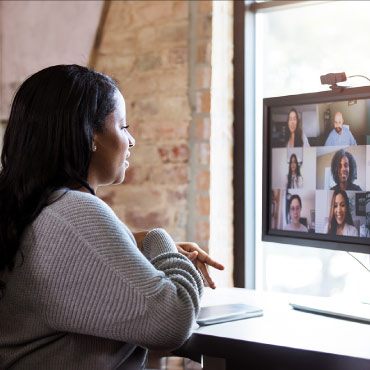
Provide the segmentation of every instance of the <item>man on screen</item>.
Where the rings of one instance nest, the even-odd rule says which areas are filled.
[[[329,146],[352,145],[357,145],[357,143],[351,132],[348,127],[349,126],[344,126],[344,121],[343,116],[341,112],[336,112],[334,116],[333,126],[334,127],[329,134],[325,143],[325,146]]]
[[[362,189],[357,185],[352,182],[357,179],[357,166],[354,158],[351,153],[345,151],[342,149],[335,153],[332,159],[331,166],[331,170],[332,176],[336,184],[329,190],[350,190],[361,191]]]

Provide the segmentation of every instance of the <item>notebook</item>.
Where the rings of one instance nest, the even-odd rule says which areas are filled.
[[[232,304],[214,305],[201,308],[199,315],[196,321],[199,326],[211,325],[214,324],[237,320],[244,319],[261,316],[263,315],[263,310],[257,307],[239,303],[234,303]]]

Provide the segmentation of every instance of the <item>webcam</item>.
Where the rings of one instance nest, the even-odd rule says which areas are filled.
[[[324,75],[320,76],[321,84],[329,84],[331,89],[333,90],[338,89],[342,89],[345,87],[339,86],[337,84],[338,82],[342,82],[347,80],[347,78],[345,72],[340,72],[342,73],[331,73]]]

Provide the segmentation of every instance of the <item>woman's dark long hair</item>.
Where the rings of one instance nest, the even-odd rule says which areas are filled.
[[[338,189],[339,190],[335,190],[332,197],[330,210],[329,221],[328,234],[334,235],[338,234],[337,233],[338,224],[335,217],[334,210],[335,199],[338,194],[342,195],[345,201],[346,210],[344,222],[345,224],[354,225],[350,209],[349,199],[346,192]]]
[[[286,141],[289,141],[290,135],[291,134],[289,128],[288,121],[289,123],[289,116],[291,112],[294,112],[296,116],[297,120],[297,126],[295,132],[294,143],[294,147],[301,147],[303,146],[302,131],[300,120],[297,110],[295,108],[291,108],[288,114],[287,121],[287,126],[288,140]]]
[[[300,177],[301,176],[300,172],[300,168],[298,162],[296,154],[293,153],[290,157],[289,166],[288,178],[288,182],[287,187],[288,189],[292,187],[292,174],[291,165],[293,157],[295,158],[296,164],[296,177]]]
[[[101,131],[106,117],[114,110],[114,96],[117,86],[111,78],[82,66],[74,65],[56,65],[44,69],[34,74],[24,81],[17,91],[12,104],[10,116],[5,133],[1,158],[2,168],[0,174],[0,272],[14,268],[16,254],[19,248],[22,235],[25,229],[39,214],[47,203],[51,193],[60,187],[84,187],[94,193],[87,181],[94,132]],[[5,289],[5,283],[0,281],[1,290]]]

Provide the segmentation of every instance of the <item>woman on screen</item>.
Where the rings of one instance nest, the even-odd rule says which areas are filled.
[[[307,227],[303,225],[300,221],[301,215],[302,203],[301,199],[299,195],[296,194],[291,196],[288,203],[289,217],[290,222],[285,226],[284,230],[289,231],[308,232],[308,231]]]
[[[289,147],[308,147],[310,146],[308,140],[306,136],[303,132],[301,126],[299,117],[298,112],[293,107],[289,112],[287,119],[287,129],[288,127],[289,137],[286,146]]]
[[[329,218],[329,221],[327,229],[327,234],[333,235],[352,236],[358,236],[358,230],[354,225],[352,217],[350,211],[349,200],[347,195],[345,191],[337,189],[334,192],[332,197]]]
[[[290,157],[289,164],[289,171],[287,177],[287,189],[301,188],[303,185],[303,179],[300,173],[300,167],[297,158],[296,154],[292,153]]]

